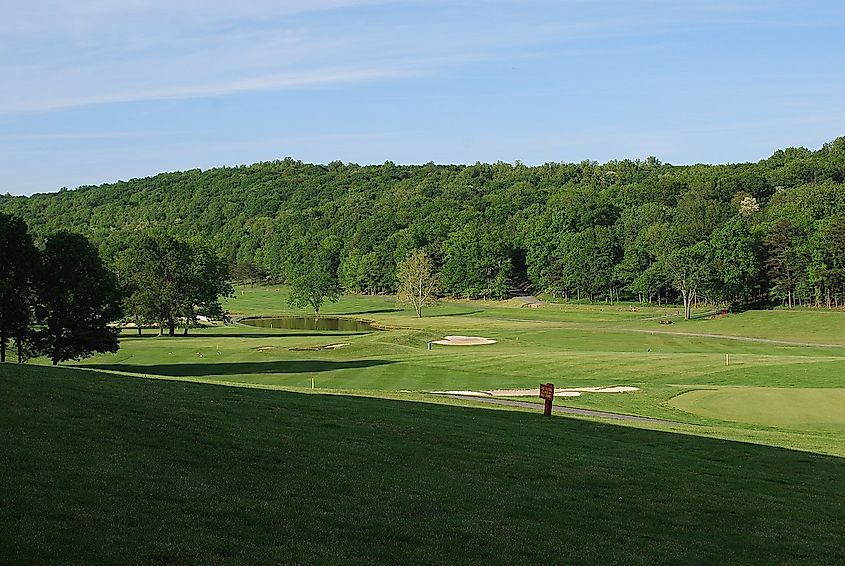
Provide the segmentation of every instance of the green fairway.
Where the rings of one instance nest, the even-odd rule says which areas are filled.
[[[686,411],[711,418],[728,420],[751,424],[776,427],[827,430],[845,434],[845,389],[726,388],[715,390],[700,390],[688,392],[672,399],[671,405]]]
[[[425,316],[419,320],[390,297],[351,295],[325,307],[323,314],[372,321],[385,330],[366,332],[291,330],[234,325],[191,330],[188,336],[160,337],[150,328],[139,338],[134,331],[124,330],[119,353],[96,356],[80,363],[90,369],[131,374],[293,390],[335,391],[394,398],[434,399],[426,394],[433,391],[536,388],[540,382],[552,381],[559,387],[636,386],[640,391],[625,393],[584,393],[580,397],[558,398],[556,404],[658,418],[690,424],[689,433],[845,455],[840,428],[817,425],[810,421],[758,420],[753,411],[780,413],[778,397],[754,399],[745,416],[742,398],[731,401],[732,411],[698,410],[684,405],[684,393],[724,387],[801,388],[825,398],[829,390],[843,387],[839,377],[845,373],[845,345],[838,330],[845,322],[845,313],[751,311],[714,319],[703,316],[689,322],[677,319],[677,308],[595,304],[547,304],[538,309],[521,308],[521,301],[446,301],[425,310]],[[287,309],[285,287],[242,287],[226,306],[235,315],[264,315],[305,314]],[[449,335],[483,336],[498,341],[494,345],[427,347],[428,342]],[[832,422],[845,411],[842,397],[830,396],[814,407],[820,423]],[[658,323],[669,316],[672,326]],[[319,347],[341,344],[332,350]]]
[[[845,459],[783,449],[534,414],[331,395],[312,395],[115,376],[60,368],[3,365],[1,384],[5,409],[0,414],[0,501],[0,562],[9,563],[111,562],[339,563],[641,563],[838,563],[844,558],[845,514],[840,491]]]

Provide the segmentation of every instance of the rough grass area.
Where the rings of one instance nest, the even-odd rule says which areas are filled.
[[[696,563],[703,564],[841,563],[845,558],[845,507],[842,494],[845,460],[817,454],[535,414],[330,395],[315,395],[117,376],[62,368],[0,365],[0,478],[0,563],[137,562],[252,563],[523,563],[610,564]]]

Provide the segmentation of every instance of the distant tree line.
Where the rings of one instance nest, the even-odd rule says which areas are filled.
[[[153,231],[203,239],[222,252],[233,273],[244,283],[267,279],[291,283],[295,290],[322,288],[318,296],[297,290],[293,301],[319,310],[322,299],[336,296],[340,289],[363,293],[394,293],[401,290],[400,266],[413,250],[422,250],[430,260],[441,295],[504,298],[514,283],[528,283],[534,290],[565,299],[683,303],[687,314],[696,302],[742,305],[760,302],[833,308],[845,306],[845,136],[813,151],[798,147],[780,150],[758,163],[681,166],[666,165],[656,159],[546,164],[532,168],[519,163],[398,166],[389,162],[374,167],[336,162],[320,166],[287,159],[241,167],[187,171],[30,197],[0,197],[0,209],[24,217],[39,238],[62,226],[87,235],[111,265],[139,232]]]

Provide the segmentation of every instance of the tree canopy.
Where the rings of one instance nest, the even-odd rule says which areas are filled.
[[[174,335],[177,324],[181,323],[186,335],[189,327],[195,325],[200,315],[210,319],[224,319],[226,315],[220,303],[220,296],[232,296],[233,290],[228,281],[229,271],[227,262],[215,254],[208,244],[198,241],[184,241],[160,232],[144,234],[134,237],[127,248],[119,253],[116,263],[121,282],[128,288],[129,293],[125,303],[126,313],[137,323],[139,334],[144,324],[158,324],[162,332],[166,325],[169,335]]]
[[[434,272],[431,259],[425,251],[420,249],[414,249],[399,263],[397,278],[399,287],[397,295],[398,300],[410,303],[414,309],[417,317],[421,319],[423,307],[432,304],[439,289],[439,282]]]
[[[814,150],[786,148],[757,163],[675,166],[655,159],[543,164],[406,165],[307,164],[290,158],[248,166],[186,171],[30,197],[0,197],[0,209],[28,220],[38,243],[48,234],[65,227],[88,236],[112,265],[137,234],[152,230],[188,238],[201,237],[242,273],[262,273],[293,285],[295,302],[317,308],[343,286],[355,292],[390,293],[398,291],[397,265],[412,249],[424,249],[442,278],[442,293],[467,297],[502,297],[515,282],[568,298],[615,300],[622,298],[661,302],[684,300],[677,268],[686,253],[700,252],[706,268],[690,299],[736,304],[770,300],[786,305],[845,306],[841,227],[845,221],[845,136]],[[330,244],[331,254],[326,253],[311,240]]]
[[[33,321],[36,296],[36,285],[39,263],[39,254],[28,231],[26,223],[19,218],[0,213],[0,362],[5,362],[9,341],[14,339],[19,358],[26,357],[25,350],[29,342],[31,325]]]
[[[43,254],[38,289],[39,300],[37,310],[41,326],[37,333],[37,342],[40,346],[39,351],[47,355],[54,365],[62,361],[87,357],[96,352],[117,352],[119,329],[108,325],[122,316],[120,292],[115,277],[104,265],[95,247],[83,236],[66,232],[59,232],[47,238]]]
[[[339,243],[332,237],[319,238],[311,237],[300,237],[295,240],[295,245],[288,257],[286,276],[291,288],[287,303],[294,308],[311,307],[317,315],[325,301],[336,302],[342,291],[338,276],[339,259],[338,252]]]

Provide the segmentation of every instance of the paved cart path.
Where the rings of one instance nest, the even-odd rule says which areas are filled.
[[[618,420],[641,422],[670,425],[687,425],[690,423],[684,423],[662,419],[625,414],[558,406],[553,406],[553,411],[568,414],[593,417],[606,418]],[[543,409],[543,405],[536,403],[476,396],[445,394],[434,394],[439,396],[465,400],[478,401],[491,404],[536,409],[539,411]]]

